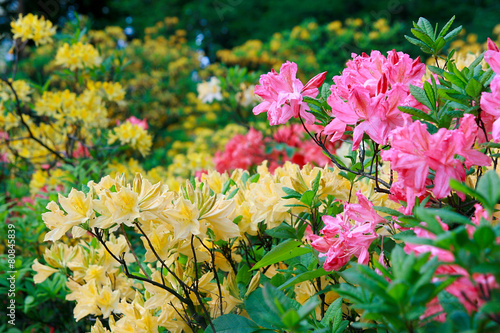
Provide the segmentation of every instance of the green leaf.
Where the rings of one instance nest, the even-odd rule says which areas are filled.
[[[312,204],[316,194],[312,191],[311,190],[307,190],[307,191],[303,193],[300,199],[301,202],[308,206],[312,206]]]
[[[282,290],[290,287],[302,282],[314,279],[331,273],[324,270],[324,268],[320,268],[318,269],[313,271],[309,271],[299,274],[294,277],[289,279],[284,283],[280,286],[279,285],[278,289]]]
[[[405,35],[404,37],[411,43],[415,45],[420,47],[421,48],[428,49],[430,54],[430,52],[431,51],[428,45],[422,41],[418,39],[411,37]]]
[[[426,106],[431,110],[433,109],[433,106],[426,95],[424,89],[421,88],[410,84],[409,88],[411,95],[418,101]]]
[[[485,249],[491,246],[496,238],[495,234],[491,228],[492,227],[485,226],[481,226],[483,227],[480,227],[475,231],[473,235],[473,239],[477,242],[480,247],[480,248]]]
[[[444,38],[447,42],[455,37],[459,34],[462,29],[462,26],[460,26],[449,32],[446,36],[445,34]]]
[[[461,80],[458,76],[452,73],[444,71],[443,74],[446,80],[447,80],[458,87],[462,89],[464,89],[466,84],[465,82]]]
[[[436,109],[436,100],[437,96],[435,96],[433,88],[429,82],[425,81],[423,87],[424,85],[424,91],[432,107],[431,110],[435,111],[434,110]]]
[[[296,237],[296,229],[286,223],[282,223],[282,224],[272,229],[265,230],[266,234],[267,234],[275,238],[287,239],[291,238],[295,239]]]
[[[489,207],[491,212],[493,211],[494,207],[498,202],[500,198],[500,180],[498,176],[494,170],[490,170],[480,178],[477,187],[477,192],[484,197]]]
[[[293,258],[313,251],[309,248],[301,247],[302,242],[293,240],[288,240],[279,244],[270,251],[258,262],[255,265],[251,270],[255,270],[275,263]]]
[[[472,78],[470,80],[465,88],[466,92],[472,97],[475,98],[479,96],[482,90],[482,84],[477,81],[476,79]]]
[[[396,216],[400,216],[404,215],[404,214],[400,212],[390,208],[381,206],[374,206],[373,208],[378,211],[385,213],[389,215]]]
[[[423,111],[413,107],[405,106],[398,106],[398,109],[402,112],[409,114],[418,118],[418,120],[425,120],[431,122],[436,122],[436,120],[431,116]]]
[[[260,178],[260,174],[256,174],[254,175],[249,179],[250,181],[250,183],[254,183],[258,182],[259,178]]]
[[[251,333],[261,328],[257,324],[249,319],[239,315],[233,314],[226,314],[216,318],[212,321],[216,332],[214,332],[210,325],[205,329],[205,333]]]
[[[283,187],[282,190],[288,195],[284,197],[281,198],[285,199],[289,199],[294,198],[300,200],[302,196],[300,193],[292,189],[287,187]]]
[[[475,198],[479,200],[482,203],[487,205],[488,201],[483,195],[471,188],[470,188],[461,182],[458,181],[454,179],[450,179],[450,187],[455,190],[458,191]]]
[[[442,37],[446,34],[453,23],[455,18],[455,16],[453,16],[444,26],[441,30],[438,36],[441,37]]]
[[[411,31],[418,39],[424,43],[430,48],[431,48],[434,42],[427,34],[423,32],[418,29],[411,29]]]
[[[312,190],[314,193],[314,195],[316,195],[319,188],[321,176],[321,171],[319,171],[313,182],[312,186]]]
[[[331,303],[326,312],[323,318],[320,323],[324,327],[328,327],[334,318],[336,319],[336,315],[339,311],[342,312],[341,307],[341,306],[343,302],[342,298],[338,298],[332,303]],[[334,324],[335,325],[340,325],[340,321],[338,324],[335,319]],[[339,318],[342,319],[342,317]]]
[[[436,215],[442,218],[443,222],[447,222],[473,225],[473,224],[470,220],[470,219],[460,214],[450,210],[446,209],[432,209],[428,208],[430,209],[426,209],[430,214]]]
[[[434,33],[435,33],[434,29],[431,24],[428,20],[422,17],[420,17],[417,23],[417,24],[426,34],[430,38],[434,39]]]

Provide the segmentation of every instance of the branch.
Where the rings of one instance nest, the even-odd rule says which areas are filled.
[[[2,78],[1,79],[2,81],[7,84],[14,95],[16,103],[16,109],[17,113],[20,118],[22,124],[26,129],[27,130],[30,137],[32,139],[38,143],[53,154],[59,159],[65,162],[65,163],[72,164],[71,160],[66,158],[56,151],[48,146],[34,135],[29,126],[25,121],[23,117],[23,114],[20,105],[20,101],[17,93],[14,88],[12,84],[9,80]]]

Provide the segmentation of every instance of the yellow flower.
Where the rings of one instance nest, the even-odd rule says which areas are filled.
[[[120,292],[117,290],[112,290],[110,286],[105,286],[100,290],[99,294],[96,298],[96,303],[102,313],[103,318],[108,318],[111,314],[117,307],[120,300]]]
[[[35,258],[32,268],[36,273],[34,277],[34,280],[35,284],[41,283],[44,281],[54,273],[58,271],[58,270],[48,266],[39,263],[37,258],[36,260]]]
[[[67,43],[64,44],[58,49],[55,60],[56,65],[60,65],[73,71],[77,69],[92,68],[100,65],[102,60],[97,50],[90,44],[85,44],[81,42],[77,42],[76,44],[70,45]]]
[[[174,208],[166,210],[165,214],[168,219],[169,223],[173,225],[174,229],[175,240],[187,238],[192,235],[198,235],[202,233],[201,226],[199,219],[199,212],[196,206],[190,201],[181,197],[174,202]]]
[[[112,144],[119,140],[122,145],[130,145],[131,148],[139,151],[143,157],[149,154],[152,143],[152,138],[143,127],[132,123],[127,121],[114,128],[114,132],[110,133],[108,140],[108,144]]]
[[[30,13],[25,16],[20,14],[17,20],[11,22],[11,26],[14,40],[20,38],[23,42],[29,39],[33,40],[37,46],[41,44],[44,44],[52,42],[52,37],[55,33],[56,29],[51,22],[47,20],[43,17],[38,18],[38,16]]]

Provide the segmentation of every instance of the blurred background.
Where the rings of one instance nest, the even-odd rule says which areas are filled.
[[[247,1],[239,0],[192,0],[105,0],[101,1],[83,0],[2,0],[0,6],[0,28],[2,32],[8,31],[10,19],[18,13],[27,13],[42,14],[47,18],[61,26],[76,12],[88,16],[94,29],[101,29],[110,25],[123,27],[130,38],[143,36],[146,27],[152,26],[166,17],[178,17],[180,26],[186,28],[188,40],[199,43],[211,60],[215,60],[217,50],[231,48],[252,39],[267,40],[276,32],[292,28],[307,20],[313,20],[319,25],[338,20],[342,21],[351,17],[361,18],[365,21],[375,21],[382,18],[387,20],[390,26],[399,23],[407,26],[422,16],[434,22],[445,22],[454,15],[467,31],[476,34],[481,39],[485,39],[491,32],[500,13],[500,2],[496,0],[392,0],[373,1],[369,0],[333,1],[311,0],[307,1],[297,0],[278,1],[258,0]]]

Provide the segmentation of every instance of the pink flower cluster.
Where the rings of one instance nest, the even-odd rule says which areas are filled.
[[[430,252],[432,257],[437,257],[439,261],[445,263],[436,270],[435,275],[459,276],[451,285],[446,288],[446,291],[458,298],[460,301],[469,312],[476,311],[489,297],[489,292],[493,289],[500,288],[492,274],[481,274],[475,273],[471,275],[464,269],[458,265],[450,264],[454,262],[454,257],[452,253],[446,250],[427,245],[407,244],[404,249],[406,253],[411,253],[420,254]],[[444,311],[437,298],[435,298],[427,305],[427,309],[423,317],[428,317]],[[484,210],[480,205],[476,205],[475,214],[471,221],[477,226],[481,218],[489,219]],[[422,238],[435,239],[436,236],[423,228],[415,227],[414,231],[417,236]],[[446,314],[442,313],[434,319],[444,322],[446,318]],[[444,230],[448,231],[448,226],[442,222],[437,218]],[[471,238],[475,230],[475,226],[469,226],[473,229],[468,229]],[[434,279],[439,280],[436,276]]]
[[[481,95],[480,104],[481,108],[486,114],[482,119],[488,132],[491,130],[493,140],[496,142],[500,142],[500,51],[497,45],[492,40],[488,38],[488,49],[485,53],[484,59],[489,64],[491,69],[496,73],[490,85],[491,93],[484,93]],[[485,141],[488,141],[486,137]]]
[[[145,118],[141,120],[141,119],[136,118],[135,116],[131,116],[125,120],[125,122],[129,122],[134,125],[136,125],[143,128],[145,130],[147,130],[149,126],[148,125],[147,121]],[[119,124],[120,126],[120,122],[118,119],[116,122],[117,127]]]
[[[427,126],[417,121],[406,127],[400,127],[391,132],[389,139],[391,149],[382,151],[381,155],[384,160],[391,162],[391,168],[398,173],[397,181],[392,185],[391,192],[396,196],[395,200],[405,200],[408,204],[407,213],[411,212],[415,197],[425,194],[427,190],[426,186],[433,185],[432,192],[436,198],[445,198],[450,192],[449,180],[454,179],[465,181],[466,171],[464,167],[469,168],[473,165],[486,166],[491,164],[491,158],[472,148],[476,138],[478,129],[473,115],[467,113],[462,120],[458,129],[452,130],[441,128],[434,134],[430,134],[427,130]],[[428,177],[432,169],[434,173],[434,179],[433,183]],[[462,162],[456,155],[462,156],[466,161]]]
[[[412,98],[409,94],[409,84],[419,84],[425,71],[425,65],[420,62],[420,58],[413,60],[407,54],[391,50],[386,58],[378,51],[372,51],[369,57],[365,52],[360,56],[353,54],[353,59],[348,61],[347,66],[340,76],[335,76],[333,80],[335,84],[331,86],[331,94],[327,101],[332,109],[332,114],[335,118],[325,128],[323,133],[328,135],[333,134],[331,140],[335,141],[341,138],[346,129],[346,125],[356,125],[353,134],[353,150],[357,149],[365,133],[378,144],[386,144],[390,132],[397,127],[403,126],[408,115],[399,111],[398,106],[404,105],[407,98]]]
[[[271,125],[285,124],[289,120],[294,117],[301,117],[309,124],[314,124],[316,118],[312,114],[306,111],[310,110],[306,102],[302,101],[304,96],[315,98],[318,94],[318,89],[323,83],[326,77],[326,72],[320,73],[313,78],[304,86],[300,80],[296,78],[297,70],[297,64],[288,61],[282,65],[279,73],[273,70],[267,74],[261,75],[259,83],[255,88],[254,93],[265,100],[255,107],[252,112],[256,115],[266,111]]]
[[[326,271],[338,270],[344,266],[354,256],[358,258],[358,263],[363,264],[367,264],[369,260],[369,254],[368,249],[373,241],[378,237],[375,229],[378,224],[385,223],[385,219],[378,215],[374,209],[372,203],[358,191],[356,194],[360,204],[345,204],[343,214],[339,214],[335,217],[323,215],[323,220],[325,227],[320,231],[324,236],[313,235],[310,228],[308,228],[308,237],[312,242],[311,244],[313,248],[320,252],[320,256],[327,257],[323,266]]]
[[[313,141],[305,138],[306,134],[303,128],[300,125],[294,124],[293,125],[281,127],[275,133],[272,138],[264,138],[262,133],[252,128],[249,131],[246,135],[235,135],[226,145],[224,151],[217,151],[214,158],[215,169],[219,172],[230,171],[238,168],[247,169],[260,164],[267,160],[269,163],[269,169],[271,172],[288,160],[300,166],[310,163],[323,167],[330,161],[322,152],[322,149],[316,145]],[[287,152],[282,149],[276,149],[276,144],[284,144],[294,150],[292,156],[288,156]],[[334,151],[335,147],[331,143],[328,150]],[[271,149],[270,152],[265,150],[267,145]],[[316,128],[316,126],[312,125],[308,128]]]
[[[250,128],[249,132],[245,135],[236,135],[227,143],[223,152],[217,151],[213,160],[217,171],[222,172],[232,170],[239,168],[244,169],[249,169],[251,166],[259,164],[266,159],[265,146],[263,135],[260,131]]]

